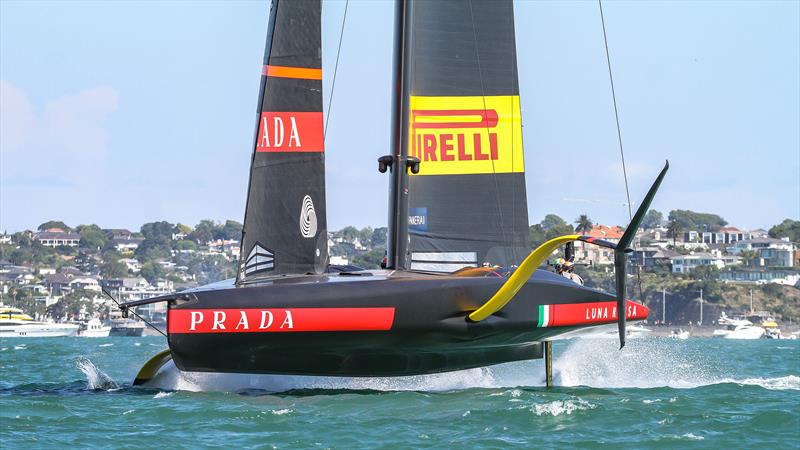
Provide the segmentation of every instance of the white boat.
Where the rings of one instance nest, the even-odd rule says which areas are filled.
[[[21,309],[17,308],[0,305],[0,338],[9,337],[47,337],[74,336],[79,329],[79,325],[36,321],[30,316],[24,313]]]
[[[674,339],[685,340],[687,340],[690,336],[691,335],[690,331],[686,330],[679,329],[677,330],[672,330],[670,337]]]
[[[754,325],[748,321],[745,321],[746,323],[735,325],[729,325],[724,329],[720,329],[714,330],[713,335],[715,337],[721,337],[727,339],[759,339],[766,336],[766,329]]]
[[[120,311],[112,311],[106,325],[111,326],[110,336],[142,337],[146,325],[140,320],[136,320],[132,318],[123,318]]]
[[[101,321],[96,318],[91,319],[81,326],[81,328],[79,332],[79,336],[86,337],[108,337],[111,330],[110,326],[103,325]]]

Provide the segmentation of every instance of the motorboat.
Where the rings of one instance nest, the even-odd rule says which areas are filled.
[[[0,305],[0,338],[9,337],[49,337],[74,336],[77,332],[80,326],[73,324],[68,324],[49,322],[36,321],[29,315],[24,313],[21,309],[13,307]]]
[[[132,318],[124,318],[119,311],[112,311],[106,323],[111,328],[110,331],[109,336],[116,337],[141,337],[143,334],[145,329],[145,325],[143,321]]]
[[[82,337],[108,337],[112,328],[111,326],[105,325],[97,318],[93,318],[81,324],[78,335]]]

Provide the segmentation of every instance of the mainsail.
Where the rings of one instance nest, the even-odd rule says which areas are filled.
[[[406,18],[410,32],[404,39],[406,59],[404,65],[406,111],[407,155],[420,159],[419,173],[408,177],[408,222],[410,265],[406,256],[405,267],[413,269],[446,272],[486,263],[506,266],[519,263],[529,252],[527,211],[513,9],[512,0],[485,1],[463,0],[421,0],[406,3]]]
[[[321,0],[273,0],[267,37],[258,106],[256,128],[237,282],[242,282],[256,276],[323,272],[328,257],[325,205],[323,112],[322,107],[321,33]]]

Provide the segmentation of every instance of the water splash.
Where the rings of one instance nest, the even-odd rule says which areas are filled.
[[[557,346],[553,364],[555,385],[567,387],[585,386],[599,388],[692,388],[709,385],[731,383],[760,386],[769,389],[800,390],[800,377],[792,375],[774,378],[736,378],[731,376],[733,367],[682,342],[653,338],[632,340],[621,352],[613,340],[575,340]],[[536,387],[544,385],[544,366],[542,360],[535,360],[438,374],[396,377],[334,377],[183,372],[177,369],[172,362],[168,363],[147,386],[167,390],[243,392],[266,393],[305,389],[318,390],[431,391],[449,391],[473,388],[495,388]]]
[[[658,339],[639,339],[631,341],[623,350],[618,350],[616,342],[601,340],[574,340],[554,361],[554,377],[556,384],[563,386],[587,386],[605,388],[652,388],[657,387],[690,388],[720,382],[720,377],[716,376],[715,363],[691,351],[684,346]]]
[[[114,389],[119,389],[117,383],[101,370],[94,365],[87,357],[79,357],[75,359],[75,366],[83,372],[87,380],[87,390],[102,390],[106,391]]]

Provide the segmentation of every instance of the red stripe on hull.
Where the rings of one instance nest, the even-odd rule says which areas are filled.
[[[314,332],[337,331],[387,331],[393,326],[395,307],[378,307],[376,308],[290,308],[280,309],[276,308],[264,309],[257,308],[249,309],[171,309],[168,313],[168,332],[172,334],[191,333],[236,333],[259,332]]]
[[[617,311],[616,302],[598,302],[594,303],[566,304],[560,304],[552,305],[549,319],[548,326],[570,326],[617,322]],[[628,300],[627,304],[626,319],[631,320],[645,320],[648,316],[648,307]]]

